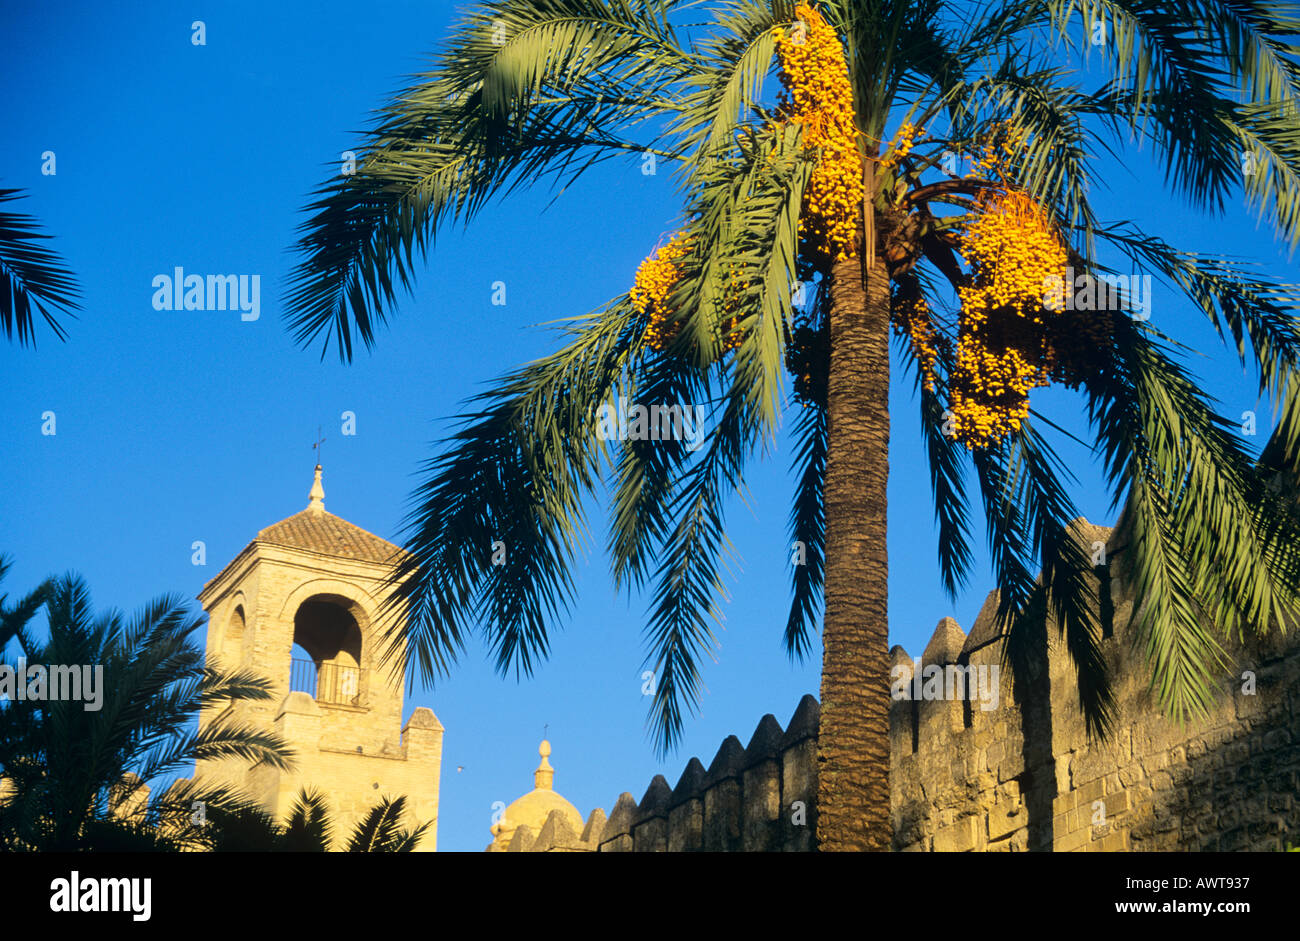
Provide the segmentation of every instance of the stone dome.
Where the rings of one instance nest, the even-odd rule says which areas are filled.
[[[549,741],[543,740],[539,747],[540,763],[534,774],[535,789],[518,798],[507,806],[500,821],[492,825],[491,830],[494,837],[493,846],[505,850],[519,826],[528,826],[536,837],[552,812],[559,810],[577,832],[581,832],[584,826],[583,818],[575,806],[552,788],[554,771],[548,760],[551,749]]]

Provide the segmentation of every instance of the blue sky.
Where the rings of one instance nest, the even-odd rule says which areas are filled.
[[[418,463],[427,458],[464,400],[502,372],[554,349],[556,338],[539,324],[586,312],[626,289],[641,258],[678,222],[681,201],[669,172],[645,177],[636,158],[597,167],[548,210],[550,191],[525,191],[487,209],[467,231],[446,231],[374,351],[347,365],[294,346],[281,320],[281,296],[301,206],[379,108],[443,41],[459,5],[385,0],[368,7],[328,2],[98,5],[5,5],[0,21],[8,52],[0,66],[6,93],[7,145],[0,153],[0,183],[32,193],[18,208],[39,217],[85,288],[85,308],[64,344],[42,331],[36,351],[0,343],[0,548],[16,563],[4,589],[18,594],[55,572],[74,570],[86,577],[98,605],[132,610],[165,591],[192,598],[260,529],[306,506],[317,425],[324,428],[325,487],[330,511],[396,541]],[[784,438],[750,478],[754,507],[732,503],[729,533],[744,562],[732,583],[717,662],[704,665],[705,699],[677,754],[659,764],[646,737],[640,630],[648,599],[614,594],[599,536],[576,576],[579,602],[553,635],[552,657],[531,680],[498,679],[481,646],[474,646],[450,678],[409,698],[405,710],[430,705],[446,727],[439,843],[443,850],[478,850],[489,840],[491,805],[530,790],[544,723],[549,725],[556,787],[585,814],[629,789],[639,799],[655,772],[675,781],[692,754],[707,763],[728,733],[746,740],[767,711],[786,723],[802,694],[819,689],[820,647],[806,664],[790,664],[779,645],[788,601],[789,446]],[[932,516],[910,381],[895,383],[890,496],[891,640],[919,654],[939,618],[952,614],[968,630],[990,584],[987,566],[954,604],[943,595],[937,577]],[[1148,155],[1131,148],[1103,169],[1096,204],[1103,219],[1127,218],[1187,249],[1220,251],[1261,261],[1275,275],[1294,269],[1284,252],[1237,198],[1220,219],[1194,214],[1169,197]],[[190,273],[261,274],[261,317],[244,323],[238,312],[154,311],[152,278],[180,266]],[[1254,379],[1218,348],[1197,312],[1157,283],[1152,319],[1209,356],[1194,367],[1232,415],[1258,407]],[[1077,505],[1092,521],[1109,523],[1108,498],[1082,449],[1063,447],[1079,476]],[[1080,401],[1067,392],[1038,391],[1033,403],[1081,434]],[[207,567],[190,564],[194,540],[207,543]],[[205,22],[207,45],[191,45],[191,21]],[[357,435],[340,434],[342,412],[356,413]],[[57,435],[40,434],[45,411],[56,413]],[[506,306],[490,303],[495,281],[506,282]],[[56,153],[56,175],[40,172],[46,150]],[[1272,422],[1260,408],[1261,443]]]

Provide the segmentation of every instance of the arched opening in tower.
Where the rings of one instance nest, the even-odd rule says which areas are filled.
[[[354,705],[360,705],[364,677],[362,669],[362,634],[348,600],[338,596],[316,595],[302,603],[294,615],[294,650],[291,672],[291,690],[310,693],[318,702]]]
[[[244,649],[244,640],[246,625],[246,619],[243,605],[238,605],[230,616],[227,626],[224,639],[221,644],[222,653],[231,664],[242,664]]]

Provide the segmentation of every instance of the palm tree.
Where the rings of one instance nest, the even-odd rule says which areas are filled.
[[[1263,631],[1295,620],[1297,519],[1265,481],[1297,466],[1297,291],[1224,256],[1180,250],[1128,223],[1097,220],[1088,196],[1100,155],[1140,143],[1163,158],[1167,186],[1194,207],[1216,212],[1244,180],[1245,195],[1294,247],[1300,239],[1300,70],[1294,14],[1272,0],[1022,0],[957,4],[936,0],[821,0],[813,7],[743,0],[716,3],[712,23],[689,38],[676,25],[694,4],[657,0],[497,0],[469,12],[432,68],[384,109],[364,144],[358,173],[325,182],[308,208],[286,312],[297,339],[352,358],[355,335],[368,350],[440,227],[468,221],[491,198],[549,177],[565,185],[598,160],[650,154],[677,165],[683,192],[683,230],[641,269],[629,293],[566,325],[572,342],[484,393],[417,490],[393,605],[407,617],[391,651],[430,679],[449,670],[478,621],[502,671],[528,672],[547,654],[549,623],[572,602],[571,562],[587,540],[586,498],[607,482],[613,491],[608,544],[617,586],[654,586],[646,636],[657,683],[650,716],[659,751],[671,749],[698,697],[698,657],[711,643],[727,549],[723,503],[744,485],[744,465],[771,444],[785,408],[783,362],[794,374],[797,481],[790,521],[796,554],[785,649],[803,657],[824,604],[817,839],[824,850],[889,847],[886,511],[891,325],[917,388],[935,506],[941,584],[954,594],[972,574],[970,474],[974,475],[996,574],[1006,665],[1022,669],[1046,642],[1046,610],[1072,656],[1090,732],[1104,736],[1112,718],[1089,550],[1071,536],[1070,475],[1046,435],[1063,430],[1028,406],[1028,389],[1054,380],[1078,390],[1119,515],[1123,566],[1145,602],[1137,617],[1160,703],[1177,719],[1205,710],[1221,653],[1214,632]],[[1285,410],[1261,465],[1179,361],[1173,340],[1152,324],[1111,311],[1063,311],[1028,274],[1106,275],[1102,248],[1178,287],[1258,376],[1261,390]],[[710,431],[698,451],[679,440],[605,440],[602,405],[705,403]],[[1089,71],[1078,68],[1099,20],[1109,37]],[[776,105],[761,89],[774,70],[785,90]],[[960,155],[979,158],[972,174],[955,172]]]
[[[203,759],[234,757],[287,769],[291,752],[279,735],[219,720],[197,731],[193,727],[200,705],[216,701],[268,700],[272,694],[270,683],[249,673],[205,666],[203,652],[190,638],[201,622],[173,597],[159,597],[129,621],[117,612],[94,615],[86,585],[72,574],[49,581],[10,610],[0,596],[1,641],[17,641],[19,660],[3,662],[14,673],[22,665],[61,666],[102,668],[102,676],[71,687],[82,699],[15,698],[0,708],[0,765],[4,790],[0,795],[0,850],[68,851],[73,850],[180,849],[192,845],[196,833],[190,824],[197,800],[214,809],[240,804],[241,797],[223,788],[184,783],[145,801],[142,785]],[[48,617],[49,640],[38,641],[27,624],[43,604]],[[46,678],[45,695],[52,693],[52,678]],[[0,580],[9,564],[0,558]]]
[[[225,806],[214,810],[208,817],[202,840],[205,848],[219,852],[326,852],[330,849],[334,826],[327,800],[321,792],[304,788],[297,795],[287,820],[282,825],[256,805]],[[404,797],[384,799],[353,827],[346,846],[347,852],[398,853],[413,851],[430,826],[427,822],[413,829],[403,828],[401,824],[406,805]]]
[[[33,216],[0,210],[0,328],[11,341],[16,335],[19,345],[35,344],[34,311],[38,312],[58,338],[65,339],[66,333],[50,308],[68,313],[81,307],[76,300],[80,295],[75,276],[67,270],[58,254],[40,247],[37,240],[52,238],[39,232],[39,225]],[[0,205],[24,197],[19,189],[0,188]]]

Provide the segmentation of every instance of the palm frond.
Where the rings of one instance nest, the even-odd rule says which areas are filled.
[[[1291,127],[1279,126],[1268,177],[1278,183],[1272,194],[1276,221],[1293,245],[1300,241],[1300,193],[1294,187],[1294,176],[1300,169],[1293,112],[1300,89],[1300,48],[1295,41],[1297,18],[1285,4],[1239,0],[1044,0],[1042,7],[1054,30],[1071,46],[1090,35],[1095,24],[1102,24],[1108,34],[1099,49],[1114,72],[1113,90],[1128,100],[1125,112],[1131,129],[1152,142],[1164,156],[1166,181],[1197,205],[1221,212],[1228,194],[1241,182],[1240,130],[1229,117],[1249,120],[1291,112]],[[1262,204],[1266,182],[1247,181],[1248,191]]]
[[[803,409],[797,420],[794,435],[796,446],[794,462],[798,477],[789,523],[790,536],[803,561],[792,564],[793,597],[783,640],[787,655],[801,662],[811,650],[811,636],[817,629],[816,617],[821,609],[825,567],[825,523],[824,490],[828,440],[827,413],[825,408],[812,405]]]
[[[733,151],[736,134],[749,125],[752,118],[764,114],[760,104],[763,81],[772,72],[776,43],[771,31],[793,20],[793,2],[763,2],[759,0],[725,0],[714,15],[717,34],[700,42],[699,66],[684,79],[680,110],[668,127],[668,134],[680,140],[679,149],[686,155],[682,167],[692,184],[711,169],[714,161]]]
[[[403,613],[404,630],[390,632],[385,658],[405,667],[411,656],[427,681],[445,672],[463,649],[470,622],[481,619],[502,673],[512,667],[527,674],[546,649],[546,626],[567,605],[572,589],[568,565],[585,537],[583,499],[595,487],[605,452],[597,419],[598,405],[609,402],[628,362],[627,336],[637,317],[625,297],[598,314],[583,318],[569,328],[579,338],[568,347],[509,376],[501,387],[479,398],[483,405],[453,437],[454,446],[424,467],[429,479],[414,493],[405,546],[409,554],[398,564],[388,608]]]
[[[406,809],[406,798],[400,796],[396,798],[386,798],[370,810],[354,829],[347,846],[347,852],[410,852],[429,828],[429,823],[422,824],[410,831],[402,827],[402,819]]]
[[[967,584],[973,568],[973,553],[970,543],[969,506],[964,480],[965,449],[943,430],[948,413],[943,405],[946,382],[937,375],[933,389],[922,388],[918,374],[921,412],[921,428],[928,459],[935,520],[938,527],[937,546],[941,582],[950,598],[955,599],[959,590]],[[907,360],[915,366],[909,350]]]
[[[327,800],[323,793],[313,788],[303,788],[295,798],[281,836],[281,848],[286,851],[297,852],[324,852],[329,849],[333,828],[333,824]]]
[[[728,491],[743,487],[743,461],[756,442],[751,428],[747,434],[744,398],[735,394],[726,401],[708,439],[707,449],[685,473],[670,511],[676,522],[665,544],[655,578],[654,601],[644,633],[649,651],[646,660],[655,677],[649,717],[651,735],[657,754],[666,756],[682,735],[684,708],[694,712],[700,702],[698,656],[718,643],[708,621],[721,622],[718,600],[725,597],[720,568],[733,549],[726,535],[724,502]]]
[[[324,351],[336,344],[341,360],[353,358],[353,330],[368,350],[397,300],[397,287],[411,290],[415,252],[425,253],[435,232],[450,222],[467,222],[491,199],[548,175],[570,183],[597,159],[652,151],[671,159],[675,153],[655,149],[653,132],[638,141],[616,135],[610,129],[643,122],[673,103],[672,87],[692,62],[678,46],[666,17],[672,3],[652,1],[613,8],[596,0],[500,0],[473,8],[454,31],[449,52],[387,107],[357,152],[363,156],[355,174],[332,179],[316,190],[295,251],[302,257],[292,274],[286,299],[286,318],[299,344],[308,344],[324,332]]]
[[[144,836],[133,823],[123,829],[109,820],[113,806],[127,796],[122,784],[128,771],[143,783],[191,766],[197,758],[236,757],[287,768],[288,746],[277,734],[217,721],[192,732],[207,683],[231,700],[266,698],[267,684],[205,668],[202,652],[192,641],[200,621],[176,597],[160,597],[130,619],[112,611],[96,616],[85,581],[71,575],[52,580],[44,597],[49,630],[48,640],[23,639],[26,652],[35,662],[95,666],[95,675],[85,678],[80,697],[66,696],[46,702],[20,701],[0,710],[0,765],[15,791],[0,815],[0,844],[63,850],[85,848],[97,839],[103,846],[137,844]],[[158,834],[159,845],[190,837],[170,831]],[[154,825],[162,821],[162,804],[145,814]]]
[[[58,254],[41,246],[41,241],[53,237],[42,233],[36,217],[0,208],[0,326],[9,340],[16,338],[20,345],[35,344],[35,312],[41,317],[59,339],[66,339],[67,334],[55,315],[58,310],[75,319],[72,311],[79,310],[81,292],[75,277],[66,267]],[[0,188],[0,207],[25,196],[20,189]]]
[[[1116,497],[1127,494],[1121,521],[1126,546],[1125,569],[1143,603],[1135,617],[1137,636],[1146,643],[1160,703],[1178,720],[1206,714],[1212,701],[1214,671],[1228,663],[1214,631],[1227,636],[1264,631],[1270,623],[1284,629],[1296,622],[1298,605],[1293,546],[1298,537],[1293,516],[1279,515],[1258,466],[1232,430],[1235,424],[1220,416],[1182,367],[1158,346],[1153,330],[1117,317],[1115,363],[1090,389],[1091,409]]]

